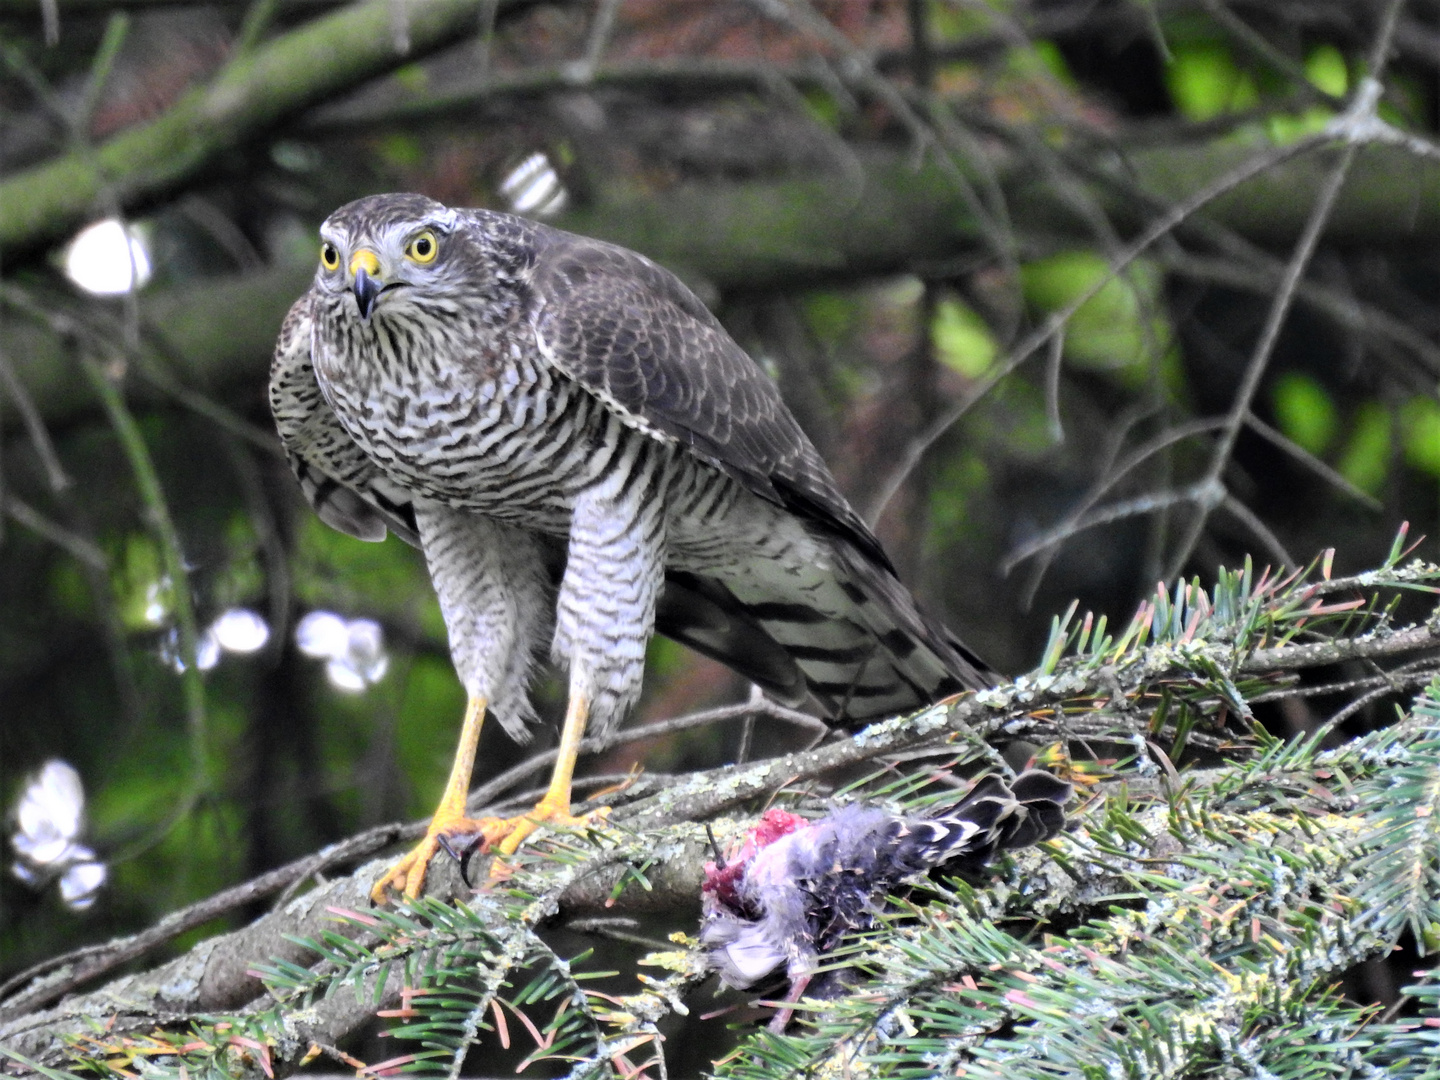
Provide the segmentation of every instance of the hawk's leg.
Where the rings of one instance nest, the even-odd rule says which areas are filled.
[[[526,690],[536,647],[549,631],[550,591],[546,552],[533,534],[481,516],[432,503],[416,503],[416,522],[448,632],[452,656],[469,698],[465,722],[446,789],[423,841],[375,885],[372,895],[381,901],[389,890],[401,890],[407,898],[419,895],[427,866],[440,847],[440,836],[481,835],[488,846],[509,833],[510,822],[494,818],[475,820],[465,817],[465,804],[482,724],[487,710],[519,741],[528,738],[525,722],[532,714]]]
[[[576,498],[572,516],[566,567],[559,591],[553,656],[569,667],[569,701],[556,762],[547,792],[531,812],[512,820],[512,827],[496,847],[501,857],[511,855],[541,825],[583,826],[604,818],[607,809],[580,818],[571,814],[571,785],[577,756],[587,727],[600,734],[611,729],[639,697],[646,650],[653,629],[656,603],[665,574],[665,480],[668,450],[662,444],[630,436],[615,449],[599,481]]]
[[[470,819],[465,816],[466,803],[475,756],[486,707],[485,698],[471,695],[468,702],[460,740],[447,785],[423,839],[375,883],[370,894],[375,903],[384,903],[392,889],[411,899],[419,895],[429,863],[440,849],[441,837],[481,834],[489,842],[492,836],[499,835],[506,823],[496,818]]]

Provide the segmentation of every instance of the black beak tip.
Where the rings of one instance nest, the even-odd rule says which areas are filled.
[[[362,266],[356,269],[353,289],[361,319],[367,323],[373,311],[377,300],[383,288],[382,284],[376,279],[368,274]]]

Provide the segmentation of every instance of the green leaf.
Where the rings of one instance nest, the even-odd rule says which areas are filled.
[[[942,550],[958,536],[974,526],[975,508],[990,478],[987,464],[980,454],[968,451],[956,454],[942,461],[936,471],[930,498],[930,542],[937,550]]]
[[[1258,94],[1251,77],[1236,66],[1227,49],[1217,42],[1197,42],[1176,46],[1172,52],[1172,59],[1165,72],[1166,82],[1177,109],[1188,119],[1202,121],[1221,115],[1253,107],[1258,102]]]
[[[1391,450],[1391,420],[1389,411],[1379,402],[1370,401],[1362,404],[1356,412],[1351,435],[1338,464],[1339,471],[1356,486],[1368,492],[1376,492],[1383,484],[1388,473]]]
[[[842,116],[839,104],[833,94],[819,90],[809,90],[803,94],[802,99],[806,112],[811,119],[821,126],[828,129],[838,129]]]
[[[1431,397],[1415,397],[1404,403],[1400,415],[1403,444],[1407,463],[1414,468],[1440,478],[1440,403]]]
[[[416,138],[408,134],[396,132],[387,135],[378,141],[378,148],[381,159],[389,166],[404,168],[415,168],[421,165],[425,157],[424,149]]]
[[[1336,97],[1342,97],[1348,92],[1349,78],[1348,66],[1343,54],[1334,45],[1324,44],[1312,50],[1307,58],[1305,65],[1306,74],[1315,86],[1326,93]]]
[[[414,93],[422,92],[428,87],[429,79],[426,68],[422,65],[417,63],[411,63],[396,69],[392,76],[396,83],[405,89]]]
[[[803,303],[803,310],[810,329],[823,344],[832,348],[846,336],[854,332],[859,314],[859,307],[853,297],[839,292],[816,292],[805,296]]]
[[[163,573],[158,545],[145,533],[133,533],[126,537],[119,557],[111,560],[115,569],[112,578],[120,619],[128,630],[151,630],[169,623],[174,600],[172,586]]]
[[[932,339],[938,359],[954,370],[969,378],[976,378],[984,374],[994,363],[999,351],[998,343],[981,317],[970,307],[958,299],[944,298],[937,303],[931,329]]]
[[[1151,364],[1170,352],[1173,335],[1166,319],[1161,295],[1162,275],[1153,264],[1141,261],[1132,265],[1123,277],[1107,279],[1110,272],[1106,260],[1091,251],[1063,252],[1022,267],[1021,286],[1027,302],[1046,313],[1064,309],[1091,289],[1099,290],[1079,307],[1065,328],[1066,359],[1077,368],[1121,373],[1129,383],[1145,375]]]
[[[1271,141],[1278,145],[1284,145],[1317,133],[1324,129],[1334,118],[1334,111],[1323,106],[1314,106],[1298,114],[1278,114],[1268,117],[1265,122],[1265,129]]]
[[[1337,409],[1326,390],[1313,377],[1297,372],[1291,372],[1279,377],[1272,391],[1272,401],[1278,428],[1289,438],[1305,450],[1318,456],[1324,453],[1334,441],[1338,425]]]
[[[1034,42],[1029,50],[1044,71],[1063,86],[1073,89],[1078,85],[1060,49],[1054,42],[1042,39]]]

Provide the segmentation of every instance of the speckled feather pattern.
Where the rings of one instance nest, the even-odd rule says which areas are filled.
[[[366,541],[383,541],[389,529],[413,544],[418,542],[410,493],[395,486],[344,430],[325,403],[314,374],[311,357],[313,293],[307,293],[294,304],[282,326],[273,359],[269,389],[270,406],[288,459],[305,496],[322,520],[338,530]]]
[[[505,214],[448,208],[417,195],[369,197],[335,211],[321,231],[342,255],[338,273],[322,270],[285,322],[272,366],[271,401],[282,440],[306,496],[327,523],[366,540],[382,539],[387,529],[422,546],[442,601],[457,671],[471,692],[485,692],[512,733],[531,715],[523,700],[532,657],[546,646],[570,669],[571,689],[590,698],[592,731],[619,720],[639,695],[645,647],[655,628],[731,665],[783,701],[812,704],[835,720],[857,722],[918,706],[963,687],[985,685],[988,673],[947,632],[923,616],[766,377],[677,278],[638,254]],[[380,253],[389,283],[369,319],[362,319],[344,268],[360,246]],[[424,269],[405,264],[399,251],[421,227],[436,233],[441,256]]]

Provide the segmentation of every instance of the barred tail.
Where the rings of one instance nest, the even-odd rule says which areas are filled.
[[[1065,827],[1064,807],[1074,792],[1071,784],[1043,770],[1028,770],[1009,785],[995,775],[984,777],[959,805],[934,818],[907,820],[895,853],[896,866],[906,875],[960,860],[977,868],[1001,851],[1018,849],[1053,838]]]
[[[992,686],[998,677],[948,630],[922,613],[906,588],[887,568],[876,566],[848,544],[836,544],[836,565],[807,576],[790,568],[776,573],[764,602],[740,600],[720,577],[670,571],[657,613],[657,630],[735,669],[782,702],[796,706],[811,703],[836,723],[854,726],[917,709],[961,691]]]

